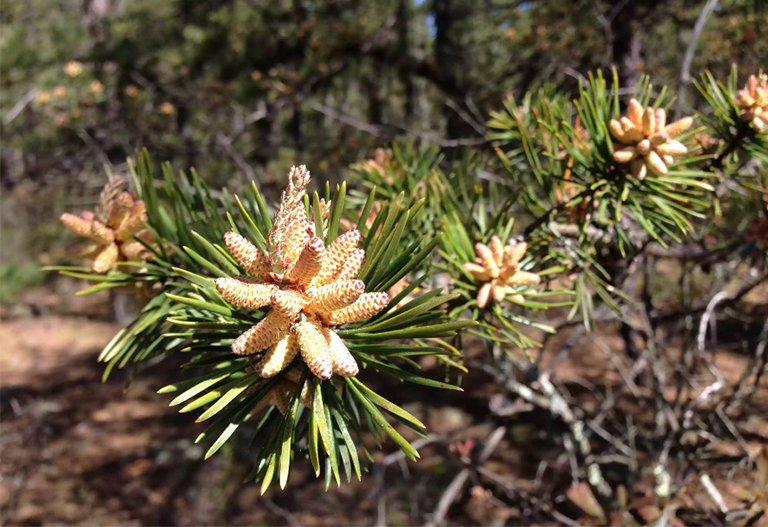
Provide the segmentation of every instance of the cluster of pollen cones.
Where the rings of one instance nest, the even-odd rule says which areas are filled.
[[[100,273],[107,272],[115,268],[119,261],[146,261],[153,255],[137,238],[149,243],[153,239],[142,223],[147,220],[145,205],[142,200],[136,200],[131,192],[121,192],[102,203],[103,214],[99,215],[90,211],[83,212],[79,215],[65,213],[61,215],[61,222],[70,230],[81,237],[85,237],[89,241],[77,248],[78,255],[90,261],[93,271]]]
[[[356,230],[342,234],[326,247],[321,238],[316,236],[314,224],[308,221],[301,200],[293,200],[298,214],[287,213],[280,236],[269,236],[272,240],[279,239],[276,249],[268,254],[237,233],[229,231],[225,236],[225,243],[229,252],[247,272],[247,276],[224,277],[216,280],[216,287],[227,302],[239,307],[255,309],[267,306],[271,308],[264,318],[233,341],[232,352],[242,355],[252,355],[265,350],[255,369],[263,378],[271,377],[287,368],[299,353],[313,375],[327,380],[333,375],[356,376],[359,366],[343,341],[332,328],[337,325],[359,321],[379,313],[389,302],[388,294],[379,292],[365,293],[365,283],[355,279],[364,261],[365,252],[357,247],[361,234]]]
[[[759,132],[765,131],[768,126],[768,74],[763,73],[758,76],[752,75],[748,78],[747,84],[745,89],[739,90],[735,98],[735,102],[739,109],[741,118],[749,121],[752,128]]]
[[[666,111],[662,108],[654,109],[650,107],[645,108],[635,99],[631,99],[628,104],[627,115],[609,122],[610,133],[619,144],[614,145],[614,160],[623,164],[629,163],[632,175],[639,180],[644,179],[649,172],[659,176],[668,174],[668,166],[673,163],[675,158],[687,154],[687,147],[674,138],[688,129],[693,123],[692,117],[685,117],[670,124],[666,124]]]
[[[477,294],[477,303],[479,308],[484,308],[492,298],[497,303],[502,302],[508,294],[514,294],[513,299],[521,301],[522,297],[516,294],[516,287],[537,285],[541,280],[537,274],[521,270],[520,262],[527,250],[527,243],[511,241],[505,246],[495,234],[491,239],[490,246],[478,242],[475,246],[477,257],[474,263],[466,263],[462,266],[478,281],[483,283]]]

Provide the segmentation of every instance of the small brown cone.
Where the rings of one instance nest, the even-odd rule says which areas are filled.
[[[364,293],[352,304],[344,308],[332,312],[328,318],[330,325],[335,325],[359,321],[368,318],[377,314],[388,304],[389,298],[386,293],[377,292],[373,293]]]
[[[215,284],[218,291],[227,302],[236,306],[251,309],[257,309],[270,303],[274,292],[276,290],[275,285],[259,283],[258,280],[252,277],[240,276],[234,277],[221,277],[216,279]]]
[[[123,243],[120,247],[120,251],[127,261],[142,261],[147,259],[150,254],[146,247],[139,242],[134,240]]]
[[[324,327],[323,332],[329,347],[330,354],[333,366],[333,373],[343,376],[350,377],[356,376],[359,371],[358,365],[354,358],[341,338],[331,329]]]
[[[278,382],[271,390],[269,396],[271,401],[281,414],[284,415],[288,412],[289,407],[292,397],[293,391],[291,383]]]
[[[331,378],[333,371],[333,367],[328,344],[322,332],[322,327],[315,319],[305,319],[295,325],[295,330],[297,335],[302,357],[306,365],[314,375],[321,379],[326,380]]]
[[[299,365],[292,368],[285,373],[285,379],[295,384],[299,382],[302,376],[303,370],[303,366]],[[296,337],[294,333],[294,340]],[[297,346],[299,344],[296,342]]]
[[[310,408],[312,407],[314,392],[313,385],[307,380],[302,387],[300,395],[300,401],[305,407]]]
[[[232,344],[232,350],[235,354],[242,355],[248,355],[256,353],[276,343],[286,335],[290,327],[290,320],[277,312],[272,310],[257,324],[238,337]]]

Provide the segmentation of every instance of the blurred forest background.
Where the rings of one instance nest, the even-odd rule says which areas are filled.
[[[70,240],[57,220],[61,212],[93,206],[105,181],[104,165],[119,173],[136,148],[147,147],[155,160],[169,160],[176,168],[194,167],[212,186],[238,189],[253,178],[264,190],[278,192],[287,166],[306,162],[317,180],[339,180],[350,163],[370,157],[375,149],[401,137],[441,147],[448,157],[469,147],[492,152],[485,125],[490,111],[500,108],[504,97],[534,88],[575,91],[581,74],[616,65],[623,86],[631,89],[642,73],[676,91],[678,109],[692,111],[699,100],[690,79],[706,68],[723,80],[734,64],[744,73],[768,66],[768,11],[757,0],[547,0],[274,0],[3,0],[0,4],[1,233],[2,403],[4,426],[0,506],[13,523],[199,524],[222,523],[310,524],[372,523],[384,513],[391,523],[411,524],[433,479],[445,478],[442,465],[456,452],[428,452],[418,470],[431,471],[411,497],[396,458],[392,459],[394,511],[382,512],[374,491],[386,474],[324,494],[312,479],[289,493],[271,493],[262,501],[242,485],[234,454],[200,464],[200,453],[189,442],[192,420],[173,414],[153,392],[164,382],[144,379],[122,395],[122,377],[101,386],[95,354],[114,331],[107,296],[69,297],[81,284],[44,276],[39,265],[60,261]],[[447,405],[429,420],[431,431],[472,427],[474,412],[487,411],[480,386],[461,409]],[[486,517],[493,501],[478,490],[455,521],[493,524],[510,516]],[[510,464],[526,453],[507,452]]]

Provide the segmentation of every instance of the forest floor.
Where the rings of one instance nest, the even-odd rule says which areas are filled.
[[[449,524],[516,524],[532,516],[531,499],[521,500],[541,477],[562,477],[543,473],[562,456],[562,447],[547,440],[546,431],[553,423],[518,400],[506,400],[484,372],[471,372],[464,380],[465,393],[440,393],[418,387],[391,389],[392,398],[426,421],[434,441],[420,449],[423,458],[416,464],[380,453],[370,475],[328,491],[301,463],[295,463],[287,491],[272,489],[262,498],[254,484],[242,484],[249,468],[244,441],[234,442],[204,463],[204,446],[192,442],[203,426],[194,424],[194,418],[168,407],[169,398],[155,392],[173,380],[180,360],[174,357],[151,366],[152,372],[130,381],[127,371],[118,371],[102,384],[103,366],[95,361],[99,351],[119,327],[102,319],[110,307],[107,295],[73,299],[70,285],[45,286],[29,290],[17,308],[0,313],[0,399],[3,420],[0,438],[0,520],[3,525],[382,525],[415,525],[428,520],[444,490],[465,465],[456,453],[466,439],[481,445],[498,427],[505,427],[504,437],[484,466],[485,476],[473,472],[446,516]],[[768,387],[765,382],[754,396],[752,415],[737,424],[740,433],[711,443],[712,463],[705,468],[729,507],[737,505],[728,488],[749,486],[750,474],[732,462],[768,446]],[[588,387],[605,385],[618,375],[603,353],[621,344],[615,334],[590,335],[591,345],[579,346],[555,368],[561,382],[573,379],[571,396],[589,406]],[[681,477],[684,498],[675,507],[695,509],[704,518],[718,509],[696,474]],[[734,382],[747,365],[745,356],[724,350],[717,365]],[[572,518],[580,514],[561,494],[538,497]],[[647,483],[631,489],[629,499],[639,503],[654,485],[649,463]],[[627,414],[640,423],[648,409],[626,407]],[[429,401],[429,411],[421,404],[408,401]],[[389,442],[384,453],[395,452]]]

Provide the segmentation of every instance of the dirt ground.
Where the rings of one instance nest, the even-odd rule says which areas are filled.
[[[0,400],[3,420],[0,441],[0,516],[4,525],[374,525],[415,525],[427,520],[448,484],[464,465],[456,451],[469,440],[481,445],[500,425],[506,427],[505,436],[485,466],[494,481],[472,474],[448,514],[449,525],[516,524],[530,516],[531,498],[523,498],[539,478],[562,478],[549,469],[563,462],[562,446],[551,442],[550,428],[557,425],[518,400],[505,400],[486,374],[472,371],[464,380],[465,393],[436,394],[433,390],[414,387],[391,389],[392,399],[424,419],[438,440],[420,449],[423,458],[417,463],[400,461],[396,455],[381,461],[395,450],[390,443],[362,482],[354,481],[326,491],[302,463],[295,463],[287,490],[272,489],[262,498],[254,485],[241,483],[250,468],[245,440],[233,441],[210,460],[203,461],[204,447],[193,442],[203,426],[194,424],[194,418],[168,407],[169,397],[155,393],[161,386],[178,379],[179,358],[167,359],[131,382],[126,371],[119,371],[103,384],[97,354],[118,328],[102,319],[110,307],[105,296],[73,306],[66,290],[48,289],[27,295],[28,310],[6,312],[0,323]],[[712,461],[703,467],[721,491],[729,508],[739,504],[729,489],[750,486],[750,474],[734,463],[748,451],[754,455],[768,444],[768,386],[763,385],[754,398],[752,415],[737,424],[739,434],[706,445]],[[554,371],[578,400],[583,393],[618,382],[621,375],[603,353],[619,345],[613,335],[593,335],[581,340]],[[685,498],[674,506],[698,511],[693,517],[702,518],[717,508],[695,473],[682,477]],[[732,350],[723,351],[717,364],[730,379],[738,379],[747,358]],[[578,519],[579,513],[561,494],[539,497],[567,515]],[[645,492],[654,484],[650,461],[641,459],[648,466]],[[642,414],[643,409],[626,401],[627,415]],[[643,485],[631,490],[630,499],[641,499]],[[498,411],[499,406],[512,405],[513,412]],[[567,475],[559,488],[565,489],[571,484]]]

